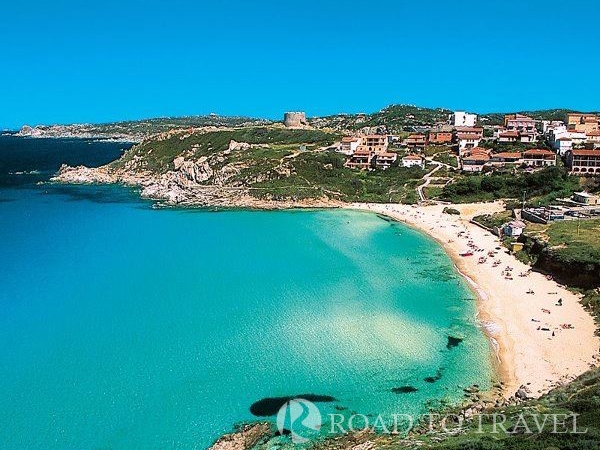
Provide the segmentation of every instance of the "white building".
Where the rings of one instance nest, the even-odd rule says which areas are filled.
[[[422,168],[424,168],[424,160],[420,156],[414,155],[408,155],[402,158],[402,166],[405,167],[411,167],[418,166]]]
[[[470,114],[464,111],[455,111],[451,117],[451,123],[455,126],[462,126],[473,127],[476,125],[478,116],[475,114]]]
[[[341,142],[340,151],[342,153],[349,156],[353,155],[361,143],[361,139],[357,137],[343,137]]]
[[[543,120],[542,123],[542,129],[544,134],[548,134],[551,130],[564,129],[566,130],[566,126],[564,122],[562,121],[555,121]]]
[[[504,225],[503,230],[504,234],[507,236],[513,236],[513,237],[521,235],[526,225],[524,222],[517,220],[508,223]]]
[[[570,138],[565,136],[559,138],[554,141],[554,147],[558,154],[562,157],[569,151],[572,150],[573,144],[573,140]]]
[[[463,153],[465,151],[479,146],[481,138],[478,134],[472,133],[457,133],[457,138],[459,146],[459,155],[460,157]]]
[[[600,202],[600,198],[596,195],[590,194],[586,192],[582,191],[583,192],[577,192],[573,194],[572,199],[574,201],[581,204],[590,205],[598,205]]]
[[[384,152],[386,153],[381,153],[375,156],[375,164],[376,168],[384,170],[392,166],[392,164],[396,162],[398,154],[394,152]]]

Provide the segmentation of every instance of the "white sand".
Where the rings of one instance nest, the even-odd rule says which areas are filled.
[[[522,385],[528,386],[532,396],[539,396],[553,387],[575,378],[599,361],[600,339],[595,336],[596,326],[592,317],[581,305],[577,296],[539,273],[531,273],[525,277],[518,276],[531,268],[518,261],[503,248],[492,257],[487,256],[487,252],[501,246],[498,238],[485,230],[469,222],[474,215],[497,212],[503,209],[501,203],[451,205],[462,212],[460,216],[442,213],[444,205],[416,206],[392,204],[352,204],[351,208],[376,212],[406,223],[425,232],[442,244],[461,272],[470,282],[479,297],[479,319],[498,350],[499,374],[505,385],[504,395],[510,396]],[[461,257],[460,253],[467,249],[469,241],[485,251],[475,252],[473,256]],[[507,266],[512,268],[512,281],[501,274]],[[571,324],[575,329],[563,329],[560,324]],[[482,265],[478,261],[481,256],[488,258]],[[563,306],[555,306],[560,297],[563,302]],[[497,267],[493,267],[494,261],[501,261]],[[531,289],[535,294],[526,294]],[[462,236],[457,236],[460,231],[464,232]]]

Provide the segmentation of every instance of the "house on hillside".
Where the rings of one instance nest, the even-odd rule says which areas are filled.
[[[498,137],[498,141],[501,143],[513,143],[518,141],[520,136],[518,131],[505,131],[501,133],[500,133]]]
[[[600,131],[600,115],[595,114],[575,113],[569,113],[567,123],[568,129],[581,132],[586,133],[594,131]]]
[[[591,194],[581,191],[583,192],[577,192],[572,195],[572,200],[578,203],[585,205],[596,205],[600,204],[600,196]]]
[[[504,124],[505,128],[509,131],[517,131],[521,133],[537,133],[535,122],[533,118],[520,114],[511,114],[505,115]]]
[[[425,164],[423,158],[417,155],[408,155],[402,158],[402,166],[406,168],[413,167],[417,166],[421,168],[424,168]]]
[[[476,147],[467,152],[467,156],[461,158],[462,170],[466,172],[481,172],[485,166],[489,163],[490,159],[490,151],[484,148]]]
[[[405,142],[405,144],[408,148],[413,150],[418,149],[424,149],[427,143],[427,138],[425,134],[416,133],[418,134],[413,134],[409,135]]]
[[[492,154],[490,158],[490,164],[497,166],[504,166],[509,164],[518,165],[523,163],[522,153],[518,152],[499,152],[501,153]]]
[[[538,137],[538,132],[536,126],[536,122],[533,118],[520,114],[508,114],[510,115],[505,115],[504,126],[506,130],[505,134],[510,132],[511,134],[505,136],[505,139],[510,139],[514,138],[514,133],[517,133],[516,140],[506,142],[516,142],[517,140],[524,143],[536,142]]]
[[[600,175],[600,150],[573,149],[566,153],[566,164],[572,174],[581,175]]]
[[[341,141],[340,152],[344,154],[349,156],[353,154],[358,148],[361,143],[361,139],[357,137],[343,137]]]
[[[569,137],[564,136],[559,138],[554,141],[554,147],[557,152],[561,157],[563,156],[569,151],[573,148],[573,140]]]
[[[473,133],[457,133],[457,137],[459,152],[459,156],[470,149],[477,147],[482,139],[479,134]]]
[[[446,145],[452,143],[453,135],[451,131],[440,131],[430,130],[428,139],[430,144],[441,145]]]
[[[484,134],[484,128],[482,127],[456,127],[456,131],[458,135],[458,133],[468,134],[472,134],[476,135],[481,139],[483,138]]]
[[[531,167],[556,166],[556,154],[550,150],[542,149],[534,149],[523,152],[523,162],[526,166]]]
[[[591,131],[587,133],[586,132],[587,139],[586,143],[592,144],[596,149],[596,147],[600,147],[600,131]]]
[[[351,157],[346,161],[345,166],[349,168],[352,168],[364,170],[371,168],[371,164],[374,154],[368,150],[359,148],[359,149],[355,151]]]
[[[374,153],[386,153],[389,143],[387,135],[373,134],[375,135],[367,135],[362,137],[362,146],[367,150]]]
[[[376,168],[384,170],[390,167],[396,161],[398,156],[397,153],[391,152],[386,152],[375,155],[375,164]]]

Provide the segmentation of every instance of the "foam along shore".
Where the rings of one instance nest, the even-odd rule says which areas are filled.
[[[348,208],[374,212],[405,223],[428,234],[440,243],[455,262],[458,269],[467,279],[478,295],[478,318],[497,349],[499,375],[504,384],[504,395],[509,398],[523,385],[531,397],[537,397],[558,385],[568,382],[599,362],[600,339],[595,334],[596,326],[593,318],[580,304],[578,296],[541,274],[532,272],[525,276],[519,276],[528,272],[530,267],[520,262],[501,247],[499,239],[489,232],[470,222],[473,216],[501,211],[503,205],[497,203],[452,205],[461,212],[460,216],[443,213],[444,205],[420,206],[355,203]],[[475,249],[473,256],[460,257],[470,243]],[[510,276],[506,276],[506,267],[511,267]],[[478,262],[481,256],[487,258],[484,263]],[[494,251],[494,256],[487,257],[490,251]],[[562,307],[556,304],[562,298]],[[569,323],[571,328],[563,327]]]

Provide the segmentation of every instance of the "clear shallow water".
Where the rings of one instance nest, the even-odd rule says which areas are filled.
[[[420,413],[441,399],[456,401],[464,398],[461,388],[476,383],[484,387],[490,384],[491,371],[488,342],[474,323],[475,299],[438,245],[415,231],[370,214],[346,211],[277,212],[153,210],[127,190],[111,187],[21,187],[0,189],[0,245],[3,269],[0,273],[0,422],[0,447],[8,449],[126,449],[205,448],[237,422],[254,419],[248,407],[260,398],[310,393],[335,396],[336,403],[319,405],[322,413],[337,412],[335,406],[365,414]],[[408,384],[420,389],[413,394],[393,394],[390,389]],[[452,350],[446,348],[448,334],[465,340]],[[422,381],[442,369],[442,376],[435,384]]]

